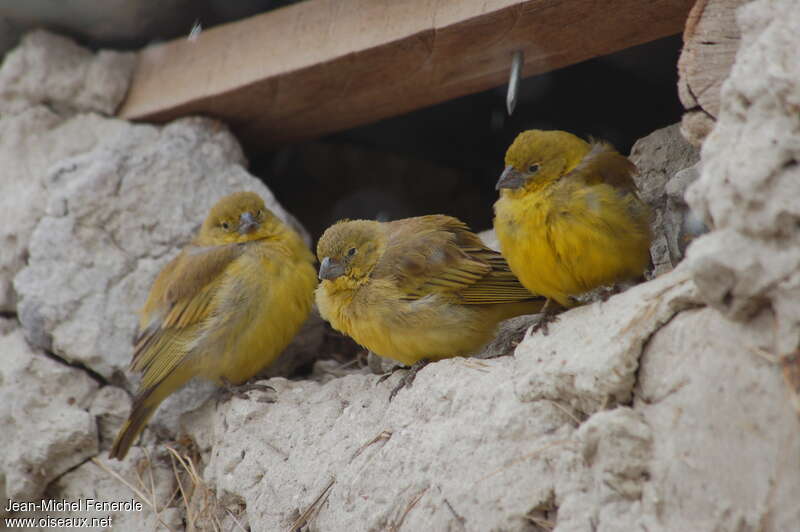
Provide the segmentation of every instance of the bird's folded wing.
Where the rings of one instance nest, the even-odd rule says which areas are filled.
[[[627,158],[619,153],[608,143],[601,141],[593,141],[591,149],[583,159],[570,173],[566,175],[564,179],[577,179],[590,184],[606,183],[612,186],[617,187],[625,191],[636,191],[636,186],[632,176],[637,172],[636,166]]]
[[[542,297],[532,293],[522,285],[518,278],[514,275],[507,263],[500,253],[486,248],[469,253],[473,256],[479,256],[491,264],[492,269],[487,275],[477,282],[461,291],[460,296],[464,303],[473,304],[506,303],[540,299]]]
[[[471,232],[465,224],[454,218],[441,215],[432,215],[390,223],[387,249],[373,272],[373,277],[394,279],[398,288],[405,294],[406,299],[413,300],[434,294],[446,294],[465,304],[492,304],[526,300],[536,297],[522,286],[500,254],[486,247],[475,234]]]
[[[134,341],[134,351],[131,369],[143,372],[142,387],[146,388],[159,382],[173,370],[185,356],[190,343],[203,322],[212,314],[215,296],[220,287],[224,270],[243,252],[240,244],[208,247],[189,247],[164,268],[154,283],[142,313],[142,326]]]

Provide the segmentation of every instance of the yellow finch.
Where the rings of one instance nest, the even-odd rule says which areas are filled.
[[[162,269],[152,286],[147,300],[141,312],[131,368],[144,374],[130,416],[119,432],[110,453],[111,457],[122,459],[138,434],[161,402],[193,377],[199,376],[221,383],[242,383],[273,361],[291,340],[309,314],[316,282],[312,254],[297,233],[282,222],[266,208],[262,199],[253,192],[241,192],[222,198],[211,210],[195,239]]]
[[[565,307],[575,306],[570,296],[578,295],[600,286],[641,276],[648,264],[651,239],[649,207],[638,197],[632,176],[636,171],[636,167],[609,144],[601,141],[587,142],[567,132],[530,130],[518,135],[505,154],[505,168],[495,187],[502,192],[495,206],[494,227],[503,252],[512,270],[529,290],[541,294]]]
[[[411,365],[475,352],[491,339],[500,321],[514,316],[539,312],[545,299],[534,295],[520,284],[500,254],[488,248],[458,219],[441,215],[430,215],[387,222],[362,220],[342,221],[328,228],[318,242],[317,254],[321,264],[319,271],[321,282],[316,292],[317,304],[321,315],[335,328],[378,355]]]

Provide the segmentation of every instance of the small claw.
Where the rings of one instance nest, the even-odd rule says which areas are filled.
[[[430,362],[426,359],[421,359],[408,368],[408,372],[402,377],[397,385],[391,390],[389,397],[389,401],[390,403],[400,390],[404,388],[411,388],[418,372]]]
[[[558,321],[559,317],[557,315],[544,313],[541,316],[537,322],[532,326],[531,331],[532,334],[537,332],[541,330],[542,334],[546,337],[549,333],[549,329],[548,324]]]
[[[541,315],[537,323],[532,326],[531,330],[531,334],[535,333],[540,330],[545,337],[549,334],[549,329],[548,324],[558,321],[559,317],[557,314],[561,306],[556,304],[549,298],[541,310]]]
[[[222,377],[222,387],[219,392],[221,400],[226,401],[230,400],[231,397],[248,400],[249,398],[246,392],[255,391],[260,391],[265,393],[269,391],[273,392],[277,392],[277,390],[271,386],[257,383],[247,383],[240,385],[234,385],[228,380]],[[268,398],[262,397],[257,399],[258,402],[275,402],[274,398]]]

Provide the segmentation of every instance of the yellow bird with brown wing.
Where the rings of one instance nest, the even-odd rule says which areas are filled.
[[[252,192],[239,192],[222,198],[211,210],[195,239],[161,270],[153,284],[141,313],[131,368],[142,373],[142,380],[129,417],[119,432],[110,452],[112,458],[124,458],[133,442],[161,402],[193,377],[201,377],[220,383],[242,383],[273,362],[295,335],[310,312],[316,280],[312,254],[299,235],[267,209],[261,197]]]
[[[528,289],[568,307],[576,305],[571,297],[584,293],[597,287],[641,276],[650,261],[649,249],[652,237],[650,228],[651,210],[639,197],[633,179],[636,167],[609,144],[601,141],[587,142],[567,132],[530,130],[519,134],[507,151],[505,158],[506,167],[496,185],[501,195],[496,204],[494,225],[501,249],[512,270]]]
[[[542,307],[545,299],[529,292],[512,273],[503,257],[489,248],[459,220],[445,215],[430,215],[387,222],[364,220],[342,221],[328,228],[318,242],[317,255],[321,262],[316,299],[320,314],[336,329],[378,355],[412,366],[411,379],[421,363],[474,353],[491,339],[500,321],[519,315],[537,313]]]

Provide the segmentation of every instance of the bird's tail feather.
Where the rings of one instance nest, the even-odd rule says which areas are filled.
[[[156,409],[160,401],[156,402],[148,401],[149,397],[140,395],[134,403],[131,413],[125,423],[119,431],[110,451],[109,457],[121,460],[125,457],[129,449]]]
[[[152,385],[144,388],[139,392],[134,400],[131,412],[116,437],[109,454],[110,458],[124,459],[129,449],[163,400],[188,381],[188,375],[184,372],[173,371],[164,378]]]

